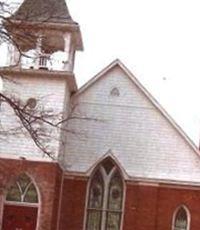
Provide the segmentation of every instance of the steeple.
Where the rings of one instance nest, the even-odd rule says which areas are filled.
[[[62,63],[63,67],[59,70],[73,72],[75,52],[83,49],[81,33],[79,26],[71,17],[65,0],[24,0],[24,1],[16,12],[4,24],[9,33],[12,38],[15,48],[11,50],[10,64],[15,65],[20,56],[20,52],[23,54],[18,65],[19,68],[46,69],[50,70],[54,68],[52,59],[58,51],[63,52],[62,56],[63,58]]]
[[[20,7],[12,17],[12,19],[17,20],[22,20],[26,19],[27,21],[38,22],[43,22],[64,23],[75,23],[72,19],[69,13],[65,0],[25,0]]]

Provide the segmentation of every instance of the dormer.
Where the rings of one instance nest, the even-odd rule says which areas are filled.
[[[75,52],[78,50],[83,50],[82,38],[79,25],[70,16],[65,0],[25,0],[18,9],[4,24],[11,37],[13,42],[9,47],[9,51],[10,55],[9,60],[9,65],[17,68],[28,69],[58,70],[63,71],[73,72],[75,56]]]

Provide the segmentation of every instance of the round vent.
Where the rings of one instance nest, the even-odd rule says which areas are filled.
[[[37,100],[34,98],[29,98],[27,101],[27,105],[29,108],[34,109],[35,108],[37,104]]]

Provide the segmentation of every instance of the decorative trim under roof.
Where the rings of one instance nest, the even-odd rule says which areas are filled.
[[[69,88],[70,92],[73,93],[77,91],[77,86],[75,77],[73,73],[72,72],[62,71],[53,71],[29,69],[22,69],[13,67],[1,67],[0,70],[0,76],[4,76],[19,77],[35,77],[33,78],[42,77],[47,77],[50,79],[48,80],[59,79],[64,79],[67,81]]]

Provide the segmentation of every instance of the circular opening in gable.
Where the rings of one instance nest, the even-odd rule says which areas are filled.
[[[29,98],[27,101],[27,105],[29,108],[34,109],[35,108],[37,104],[37,100],[34,98]]]

